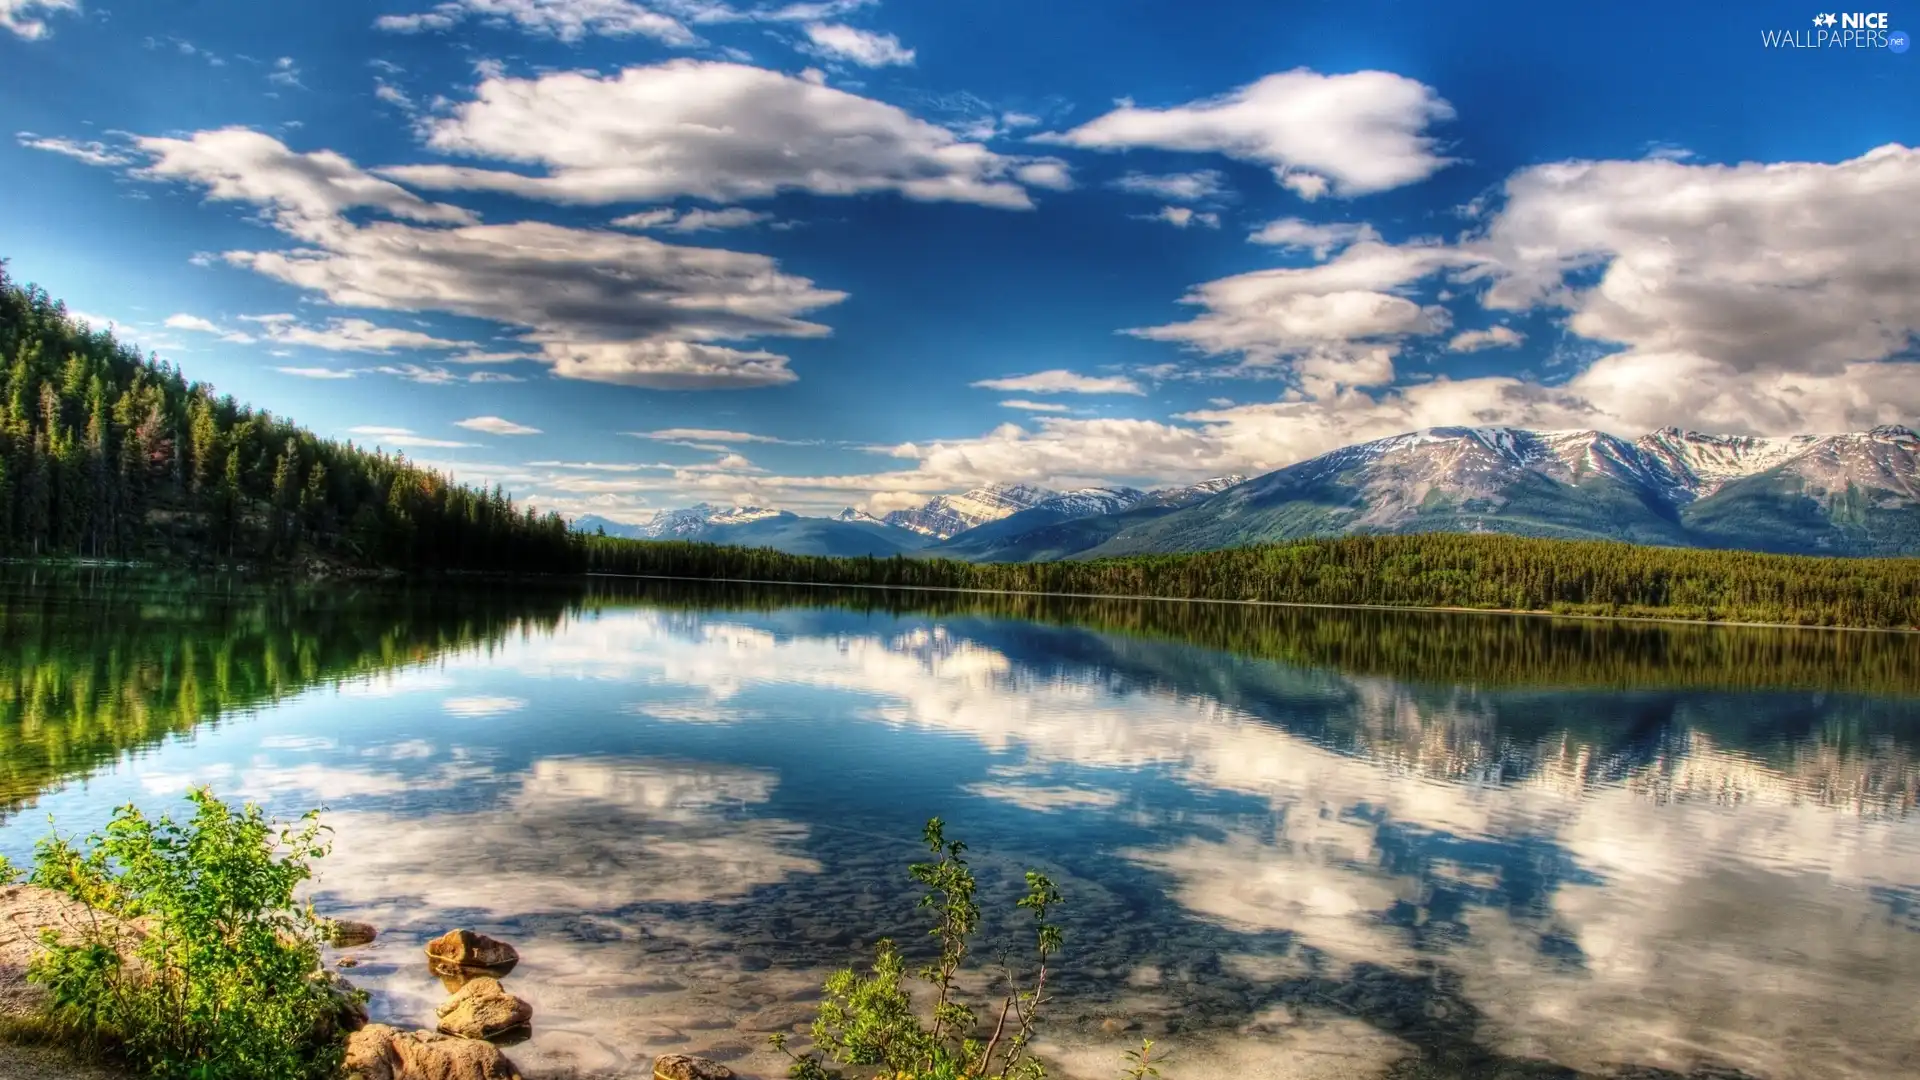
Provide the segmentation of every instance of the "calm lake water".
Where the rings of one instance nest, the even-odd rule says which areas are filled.
[[[1066,1078],[1111,1078],[1143,1033],[1169,1051],[1165,1077],[1898,1077],[1920,1073],[1920,636],[1654,627],[1531,619],[688,587],[626,582],[511,589],[264,588],[129,575],[13,572],[0,585],[0,853],[24,859],[53,814],[63,831],[95,829],[124,802],[167,812],[194,783],[292,816],[323,803],[337,839],[313,896],[323,913],[372,921],[383,933],[352,972],[380,1020],[427,1027],[446,990],[423,965],[422,943],[462,924],[515,942],[524,959],[505,983],[536,1006],[534,1036],[510,1052],[529,1072],[636,1077],[657,1052],[701,1052],[759,1078],[784,1075],[764,1036],[803,1024],[824,974],[863,959],[877,936],[925,942],[905,868],[930,815],[970,844],[987,893],[989,956],[1030,933],[1005,913],[1023,869],[1044,868],[1065,893],[1067,943],[1042,1051]]]

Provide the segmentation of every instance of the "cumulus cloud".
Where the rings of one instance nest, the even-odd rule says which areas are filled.
[[[1469,330],[1455,335],[1448,343],[1449,350],[1455,352],[1472,352],[1493,348],[1516,347],[1525,341],[1524,335],[1506,326],[1497,326],[1484,330]]]
[[[1393,359],[1402,338],[1444,331],[1451,318],[1445,307],[1423,304],[1400,294],[1400,290],[1443,269],[1471,263],[1462,253],[1438,245],[1398,247],[1367,241],[1351,246],[1331,261],[1308,267],[1261,270],[1205,283],[1192,289],[1181,301],[1204,311],[1189,321],[1125,331],[1141,338],[1181,343],[1206,356],[1238,355],[1243,367],[1284,365],[1315,395],[1343,386],[1383,386],[1394,381]]]
[[[766,336],[815,337],[829,330],[801,317],[846,297],[780,271],[772,258],[711,248],[683,248],[644,237],[531,222],[483,225],[465,209],[427,201],[331,152],[296,153],[269,136],[243,129],[225,129],[178,139],[141,138],[136,142],[151,158],[140,177],[187,182],[206,189],[211,197],[263,206],[273,225],[306,244],[293,250],[224,252],[219,258],[322,296],[338,306],[391,311],[430,311],[478,318],[518,328],[541,360],[562,377],[661,389],[768,386],[794,381],[785,356],[718,343]],[[336,320],[328,328],[309,332],[289,323],[265,323],[280,340],[331,347],[465,348],[464,362],[494,362],[522,357],[403,331],[377,332],[362,320]],[[367,207],[401,220],[350,221],[345,211]]]
[[[1920,223],[1904,210],[1920,198],[1920,151],[1890,144],[1841,163],[1706,165],[1659,159],[1563,163],[1526,169],[1510,178],[1480,246],[1496,270],[1487,306],[1510,311],[1546,304],[1571,311],[1568,328],[1582,337],[1627,345],[1637,350],[1683,352],[1739,372],[1790,371],[1835,375],[1852,363],[1880,360],[1911,346],[1920,323]],[[1570,284],[1570,274],[1601,269],[1598,284],[1583,289]]]
[[[1070,406],[1058,403],[1040,402],[1022,399],[1010,399],[999,402],[1001,407],[1032,412],[1061,413],[1070,411]]]
[[[400,166],[379,170],[385,176],[424,188],[500,191],[537,199],[580,204],[657,201],[686,195],[724,203],[794,191],[833,196],[892,191],[913,200],[961,202],[1023,210],[1033,203],[1015,173],[1034,160],[1002,155],[885,103],[781,73],[735,63],[677,60],[603,76],[581,72],[554,73],[531,79],[490,76],[475,90],[475,97],[429,125],[428,145],[441,152],[540,167],[541,175],[444,164]]]
[[[374,21],[377,28],[398,34],[449,30],[471,19],[496,28],[509,28],[570,43],[592,36],[611,37],[647,37],[666,45],[685,47],[701,44],[700,38],[675,18],[628,0],[448,0],[424,12],[383,16]]]
[[[223,332],[218,326],[204,318],[187,314],[174,314],[165,319],[163,325],[172,328],[212,334],[218,334]]]
[[[11,32],[22,39],[33,41],[49,36],[50,28],[44,17],[56,13],[80,13],[80,0],[0,0],[0,28]]]
[[[1145,391],[1135,382],[1126,376],[1088,376],[1061,369],[1055,369],[1024,375],[983,380],[972,383],[974,387],[1004,391],[1043,394],[1117,394],[1140,395]]]
[[[342,155],[327,150],[299,154],[271,136],[240,126],[194,133],[187,138],[137,137],[134,144],[151,160],[134,175],[155,181],[185,181],[205,189],[209,199],[247,203],[266,208],[280,227],[303,240],[319,240],[323,228],[351,209],[366,208],[409,221],[439,224],[472,224],[479,219],[469,211],[451,205],[430,202],[387,180],[368,174]]]
[[[639,230],[656,229],[681,233],[742,228],[772,220],[773,215],[740,207],[732,207],[719,210],[691,209],[681,213],[668,207],[638,212],[615,219],[610,223],[617,227]]]
[[[1129,172],[1113,183],[1114,187],[1126,192],[1145,195],[1172,202],[1195,202],[1218,197],[1226,193],[1224,178],[1220,172],[1212,170],[1157,175],[1134,172]]]
[[[1309,200],[1329,191],[1346,197],[1391,189],[1422,180],[1448,164],[1427,127],[1453,117],[1453,109],[1434,90],[1413,79],[1378,70],[1330,76],[1300,69],[1268,76],[1224,95],[1164,109],[1144,108],[1125,100],[1114,110],[1070,131],[1035,136],[1040,141],[1097,150],[1155,149],[1222,154],[1233,159],[1270,166],[1278,180]]]
[[[804,27],[811,51],[826,58],[848,61],[869,68],[913,65],[916,51],[903,46],[895,35],[863,30],[840,24],[810,23]]]
[[[456,421],[455,426],[479,432],[501,436],[520,436],[542,434],[541,429],[521,424],[495,416],[481,416]]]

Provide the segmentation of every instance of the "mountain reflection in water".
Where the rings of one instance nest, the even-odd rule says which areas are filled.
[[[324,802],[337,839],[314,897],[326,913],[374,921],[383,935],[353,972],[382,1018],[424,1024],[445,992],[420,962],[419,945],[454,924],[509,938],[524,955],[508,985],[536,1006],[534,1038],[512,1051],[524,1067],[614,1075],[661,1051],[708,1052],[757,1077],[782,1075],[763,1038],[805,1022],[820,978],[888,934],[917,947],[926,939],[905,872],[921,822],[936,813],[973,846],[998,940],[1025,931],[1008,913],[1021,869],[1044,867],[1066,893],[1067,951],[1044,1051],[1067,1077],[1109,1077],[1142,1034],[1170,1048],[1166,1077],[1892,1076],[1917,1074],[1920,1019],[1920,637],[1677,627],[1510,618],[600,584],[510,590],[228,588],[99,573],[6,580],[0,613],[0,799],[37,808],[0,826],[0,852],[26,855],[51,811],[66,829],[94,826],[127,800],[164,810],[193,782],[291,814]]]

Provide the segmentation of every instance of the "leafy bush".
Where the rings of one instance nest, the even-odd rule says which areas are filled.
[[[824,985],[825,998],[811,1032],[813,1050],[796,1056],[781,1033],[770,1037],[771,1044],[791,1057],[790,1080],[843,1080],[847,1073],[830,1067],[829,1062],[858,1067],[887,1080],[1042,1080],[1045,1068],[1028,1053],[1045,997],[1049,960],[1062,948],[1063,934],[1047,915],[1063,901],[1060,892],[1044,873],[1026,872],[1027,891],[1016,904],[1035,918],[1035,964],[1025,980],[1010,962],[1001,967],[1005,990],[989,1033],[982,1029],[978,1012],[955,997],[955,982],[982,914],[974,899],[977,883],[964,857],[965,843],[946,840],[942,819],[930,819],[922,837],[937,861],[911,865],[910,877],[927,888],[919,906],[935,910],[936,923],[930,933],[939,943],[938,958],[916,972],[936,995],[929,1023],[918,1017],[905,984],[905,960],[891,940],[879,941],[871,974],[863,977],[849,968],[833,974]],[[1133,1064],[1126,1075],[1137,1078],[1159,1076],[1150,1061],[1152,1043],[1127,1054]]]
[[[56,834],[40,843],[31,880],[81,901],[95,916],[75,941],[46,936],[47,951],[30,967],[29,978],[50,990],[53,1017],[116,1047],[142,1074],[165,1080],[335,1080],[342,1066],[345,1016],[364,999],[344,992],[320,966],[317,919],[294,900],[294,891],[329,850],[314,812],[292,827],[268,820],[256,805],[234,810],[203,788],[188,793],[195,810],[190,821],[150,820],[132,805],[118,809],[105,831],[77,845]]]

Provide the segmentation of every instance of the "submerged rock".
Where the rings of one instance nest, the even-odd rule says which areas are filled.
[[[324,927],[323,941],[336,948],[351,948],[371,944],[377,937],[377,929],[368,923],[347,920],[329,920]]]
[[[678,1054],[667,1054],[656,1059],[653,1068],[653,1080],[733,1080],[734,1074],[730,1068],[708,1059]]]
[[[425,1031],[402,1032],[387,1025],[373,1024],[353,1034],[348,1041],[345,1064],[346,1080],[523,1080],[511,1061],[490,1043]]]
[[[453,930],[425,946],[428,957],[443,964],[463,968],[495,969],[510,968],[516,964],[519,958],[517,952],[510,944],[464,929]]]
[[[471,979],[437,1009],[440,1031],[447,1034],[476,1039],[492,1038],[528,1026],[533,1012],[530,1003],[506,993],[497,979],[489,977]]]

